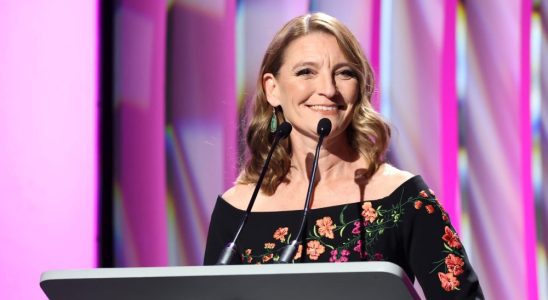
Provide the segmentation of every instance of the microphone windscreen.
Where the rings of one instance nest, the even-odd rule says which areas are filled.
[[[328,136],[331,130],[331,125],[332,127],[330,120],[326,118],[322,118],[319,122],[317,128],[317,132],[319,136],[324,136],[322,137]]]
[[[291,124],[287,122],[284,122],[278,126],[277,134],[281,139],[285,138],[289,135],[292,130],[292,126]]]

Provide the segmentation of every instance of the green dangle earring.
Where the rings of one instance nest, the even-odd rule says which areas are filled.
[[[276,132],[278,126],[278,122],[276,114],[276,110],[274,106],[273,109],[273,113],[270,122],[270,132],[272,133]]]

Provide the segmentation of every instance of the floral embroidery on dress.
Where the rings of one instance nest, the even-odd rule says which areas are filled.
[[[375,208],[371,200],[361,203],[361,218],[345,220],[345,211],[349,205],[343,207],[336,222],[329,216],[324,216],[314,220],[314,225],[309,231],[305,241],[299,247],[292,261],[302,259],[304,246],[306,257],[311,261],[317,261],[326,254],[329,262],[347,262],[351,253],[356,253],[362,261],[379,261],[385,259],[383,255],[375,250],[375,244],[386,230],[397,228],[403,217],[405,205],[412,205],[418,211],[434,216],[435,211],[440,210],[442,220],[445,224],[443,235],[440,237],[444,246],[444,258],[433,263],[435,266],[430,274],[437,272],[441,287],[446,291],[459,290],[460,282],[458,277],[463,274],[465,265],[461,241],[450,225],[448,216],[436,197],[432,190],[421,190],[417,196],[401,200],[388,209],[380,205]],[[243,262],[260,264],[279,260],[279,253],[291,240],[291,234],[288,227],[280,226],[273,233],[273,241],[264,243],[262,253],[254,255],[251,249],[245,249],[242,255]]]
[[[350,255],[350,251],[349,251],[345,249],[341,250],[340,255],[338,250],[335,249],[331,251],[331,256],[329,260],[331,262],[347,262],[348,260],[348,256]]]
[[[310,260],[318,260],[318,257],[325,252],[325,247],[317,240],[312,240],[307,243],[307,256],[308,254]]]
[[[386,229],[397,227],[397,225],[401,220],[400,216],[403,214],[403,207],[405,203],[400,203],[389,209],[385,209],[381,206],[374,208],[371,201],[367,201],[362,204],[361,216],[364,219],[345,220],[344,216],[344,212],[347,206],[344,207],[339,215],[339,223],[334,223],[332,219],[327,216],[316,220],[316,224],[309,233],[307,239],[316,242],[326,248],[330,249],[329,253],[329,262],[347,262],[352,251],[357,253],[362,260],[383,260],[383,254],[375,252],[374,245],[376,240],[383,234]],[[342,242],[334,243],[323,238],[324,236],[330,239],[334,239],[335,234],[342,238]],[[318,260],[315,252],[313,257],[309,255],[310,260]],[[350,235],[344,232],[350,229]]]
[[[333,229],[337,228],[336,227],[333,223],[332,219],[329,217],[323,217],[322,219],[318,219],[316,222],[316,226],[318,227],[318,231],[320,235],[320,236],[324,236],[331,239],[334,239]]]
[[[350,220],[345,220],[344,210],[349,206],[344,206],[339,215],[339,219],[336,224],[329,216],[325,216],[316,220],[315,224],[307,236],[307,255],[310,260],[317,260],[323,254],[329,255],[329,262],[347,262],[351,253],[354,252],[358,254],[361,260],[372,261],[377,261],[384,260],[383,254],[376,251],[374,246],[376,242],[385,231],[394,228],[398,226],[402,219],[401,217],[404,213],[404,206],[411,202],[411,200],[403,202],[401,201],[390,208],[383,208],[381,204],[375,209],[371,201],[367,201],[362,204],[361,218]],[[331,242],[337,236],[343,240]]]
[[[462,245],[456,233],[451,230],[448,226],[444,226],[446,227],[444,229],[445,233],[442,237],[442,239],[449,247],[453,248],[458,249],[462,248]]]
[[[281,242],[285,242],[285,237],[288,233],[288,227],[279,227],[275,232],[273,236],[275,240],[280,240]]]
[[[279,251],[287,244],[289,244],[291,235],[289,233],[287,227],[279,227],[273,234],[273,239],[280,241],[281,245],[277,248],[275,243],[269,243],[271,242],[264,243],[264,253],[257,255],[252,255],[252,249],[245,249],[242,255],[242,262],[252,263],[254,262],[258,264],[269,262],[271,260],[275,262],[279,260]],[[318,260],[319,256],[325,252],[325,246],[321,244],[318,240],[310,240],[307,244],[306,254],[310,260]],[[329,220],[322,220],[323,222],[318,222],[318,227],[324,228],[323,232],[325,236],[329,236],[329,232],[332,228],[329,217]],[[299,245],[295,255],[293,261],[301,259],[303,246]]]
[[[372,203],[368,201],[369,202],[364,202],[364,204],[362,206],[363,212],[362,210],[362,215],[366,221],[370,222],[368,223],[373,223],[376,219],[378,215],[376,210],[372,207]]]
[[[462,245],[456,232],[450,227],[449,218],[447,214],[439,202],[432,190],[429,190],[430,196],[423,189],[414,200],[414,205],[415,209],[420,210],[424,203],[429,203],[424,206],[427,213],[432,215],[437,207],[440,210],[442,219],[445,222],[444,233],[441,237],[444,243],[444,248],[443,253],[447,254],[444,258],[439,261],[434,262],[435,266],[433,270],[429,273],[433,273],[442,267],[443,272],[438,272],[437,274],[443,289],[448,292],[456,290],[459,290],[460,282],[458,278],[464,271],[464,255],[461,250],[462,249]]]
[[[350,204],[343,207],[337,223],[329,216],[324,216],[315,220],[314,225],[308,234],[305,242],[307,258],[312,261],[317,261],[322,255],[329,255],[329,262],[347,262],[351,253],[358,253],[360,260],[373,261],[385,260],[383,254],[375,251],[375,243],[385,230],[396,228],[401,221],[405,205],[412,203],[411,198],[404,202],[401,201],[390,208],[383,208],[381,204],[375,209],[371,201],[362,202],[361,218],[350,220],[345,220],[345,211]],[[273,234],[274,242],[266,242],[262,254],[252,255],[251,249],[246,249],[242,255],[242,261],[249,263],[262,263],[279,260],[279,251],[290,242],[291,236],[288,227],[278,227]],[[302,246],[300,244],[293,261],[302,258]],[[335,241],[336,235],[343,241]]]
[[[242,262],[262,264],[271,261],[278,261],[279,259],[278,249],[276,249],[276,242],[265,242],[264,245],[264,252],[257,255],[253,255],[252,249],[245,249],[241,256]],[[274,240],[279,242],[283,244],[288,243],[291,237],[288,227],[280,227],[276,229],[273,235]],[[300,245],[297,253],[294,259],[300,258],[302,249],[302,246]]]

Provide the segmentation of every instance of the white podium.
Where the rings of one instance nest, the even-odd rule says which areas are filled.
[[[264,265],[196,266],[174,267],[113,268],[49,271],[43,273],[40,282],[41,287],[50,300],[81,299],[81,300],[94,299],[112,300],[127,299],[137,300],[146,299],[164,300],[173,299],[222,299],[237,300],[312,299],[316,300],[353,299],[419,299],[410,280],[398,265],[387,262],[349,262],[347,263],[319,263]]]

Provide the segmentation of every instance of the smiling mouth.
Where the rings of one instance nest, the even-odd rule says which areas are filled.
[[[320,111],[324,111],[328,112],[331,111],[335,111],[339,109],[339,106],[335,106],[331,105],[328,106],[324,105],[308,105],[307,107],[311,108],[313,110]]]

